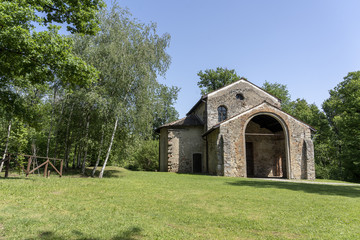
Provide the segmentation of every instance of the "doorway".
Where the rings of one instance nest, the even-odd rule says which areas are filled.
[[[202,158],[200,153],[196,153],[194,154],[193,155],[193,173],[201,173],[202,171]]]
[[[276,117],[268,114],[259,114],[251,118],[246,127],[245,134],[246,165],[247,175],[249,177],[262,177],[283,178],[287,178],[287,163],[286,158],[287,154],[286,139],[284,130],[282,125]]]

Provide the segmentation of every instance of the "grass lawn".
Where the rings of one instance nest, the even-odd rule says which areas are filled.
[[[133,172],[120,168],[108,167],[105,179],[87,178],[71,175],[60,178],[54,174],[48,179],[36,176],[0,178],[0,239],[120,239],[329,239],[360,239],[360,186],[342,186],[270,181],[257,179],[247,179],[155,172]]]

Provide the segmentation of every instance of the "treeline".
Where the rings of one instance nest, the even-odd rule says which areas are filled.
[[[91,25],[96,31],[85,32],[74,30],[70,36],[59,36],[56,27],[51,26],[43,34],[49,38],[35,39],[42,48],[55,48],[44,54],[40,48],[33,51],[39,51],[39,64],[35,57],[30,57],[28,69],[20,63],[12,75],[7,74],[10,69],[1,69],[0,101],[0,123],[1,149],[10,153],[19,153],[65,159],[64,167],[78,169],[84,173],[87,166],[102,166],[101,178],[106,164],[118,165],[141,170],[154,170],[158,168],[158,142],[153,130],[162,124],[178,119],[178,114],[173,106],[179,90],[177,87],[168,87],[158,82],[156,77],[164,75],[171,61],[170,57],[166,52],[170,39],[168,33],[160,36],[156,33],[156,25],[141,23],[134,19],[129,12],[114,4],[110,10],[100,8],[96,15],[97,25]],[[15,4],[12,13],[22,10],[27,10],[28,5]],[[33,37],[30,31],[35,29],[19,23],[16,27],[22,27],[30,32],[26,39]],[[3,43],[8,48],[18,48],[25,53],[26,49],[21,50],[22,46],[11,46],[11,42]],[[8,54],[13,54],[14,62],[27,60],[18,59],[14,49]],[[48,55],[49,61],[41,63],[41,53],[44,59]],[[0,60],[5,63],[12,59],[8,58]],[[14,27],[4,22],[10,30]],[[59,19],[49,17],[49,21]],[[62,54],[68,57],[58,58]],[[91,4],[84,0],[84,4]],[[84,21],[82,26],[88,24]],[[6,2],[1,5],[11,4]],[[20,21],[23,16],[18,16]]]

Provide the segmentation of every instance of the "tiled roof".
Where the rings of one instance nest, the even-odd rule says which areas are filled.
[[[160,129],[166,127],[176,127],[193,126],[201,126],[205,124],[194,114],[192,114],[173,122],[165,124],[156,129],[156,130],[158,133]]]

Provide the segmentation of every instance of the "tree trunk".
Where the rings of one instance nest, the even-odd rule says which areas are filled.
[[[33,165],[33,169],[37,167],[38,165],[38,163],[36,155],[36,147],[35,140],[33,139],[31,147],[32,147],[33,156],[32,161]],[[39,168],[38,170],[37,168],[38,174],[40,174]]]
[[[79,148],[78,149],[77,165],[77,167],[76,165],[77,169],[79,169],[81,165],[81,155],[83,148],[82,150],[83,146],[80,144]]]
[[[99,178],[102,178],[103,176],[104,171],[110,154],[114,138],[118,124],[119,118],[119,116],[116,116],[116,119],[114,128],[111,139],[110,143],[106,156],[103,166],[99,175]],[[132,84],[135,82],[130,83],[130,84],[126,94],[123,102],[125,103],[126,106],[126,100],[127,102],[128,95],[131,90]],[[124,74],[122,77],[124,78]]]
[[[75,169],[76,157],[77,156],[78,144],[75,145],[73,160],[72,168]]]
[[[101,138],[100,146],[98,155],[97,160],[94,167],[92,171],[91,177],[94,177],[95,173],[99,163],[101,156],[103,142],[104,134],[104,126],[103,126]]]
[[[55,127],[56,128],[55,131],[55,145],[54,154],[54,158],[57,158],[57,152],[58,142],[56,137],[57,135],[59,126],[62,120],[63,113],[65,104],[66,104],[67,97],[66,95],[64,102],[63,100],[60,113],[60,117],[58,122]],[[54,161],[55,163],[55,160]]]
[[[69,160],[70,152],[72,145],[72,140],[73,142],[72,135],[71,137],[68,143],[67,143],[68,145],[66,151],[64,167],[66,171],[69,167]]]
[[[69,168],[68,167],[68,160],[71,147],[71,142],[69,143],[70,134],[69,133],[70,124],[73,111],[74,106],[74,102],[71,107],[71,108],[67,124],[66,134],[65,141],[65,152],[64,156],[65,160],[65,169]]]
[[[53,105],[55,105],[56,91],[56,87],[54,87],[54,92],[53,103],[51,117],[50,122],[49,135],[48,133],[47,147],[46,156],[48,159],[49,155],[49,151],[50,143],[52,128],[53,122],[54,110],[55,106]]]
[[[4,164],[4,160],[5,160],[8,149],[9,140],[11,131],[12,121],[11,119],[9,122],[7,136],[7,138],[5,146],[4,155],[3,153],[2,161],[0,165],[0,174],[1,172]]]
[[[82,164],[82,173],[84,176],[85,172],[86,161],[88,149],[88,136],[89,126],[90,118],[90,114],[88,114],[87,118],[85,137],[84,157]]]
[[[103,166],[99,175],[99,178],[102,178],[103,176],[103,175],[107,162],[108,161],[112,146],[114,138],[118,124],[119,117],[117,115],[116,119],[112,135],[110,143],[106,156]]]

